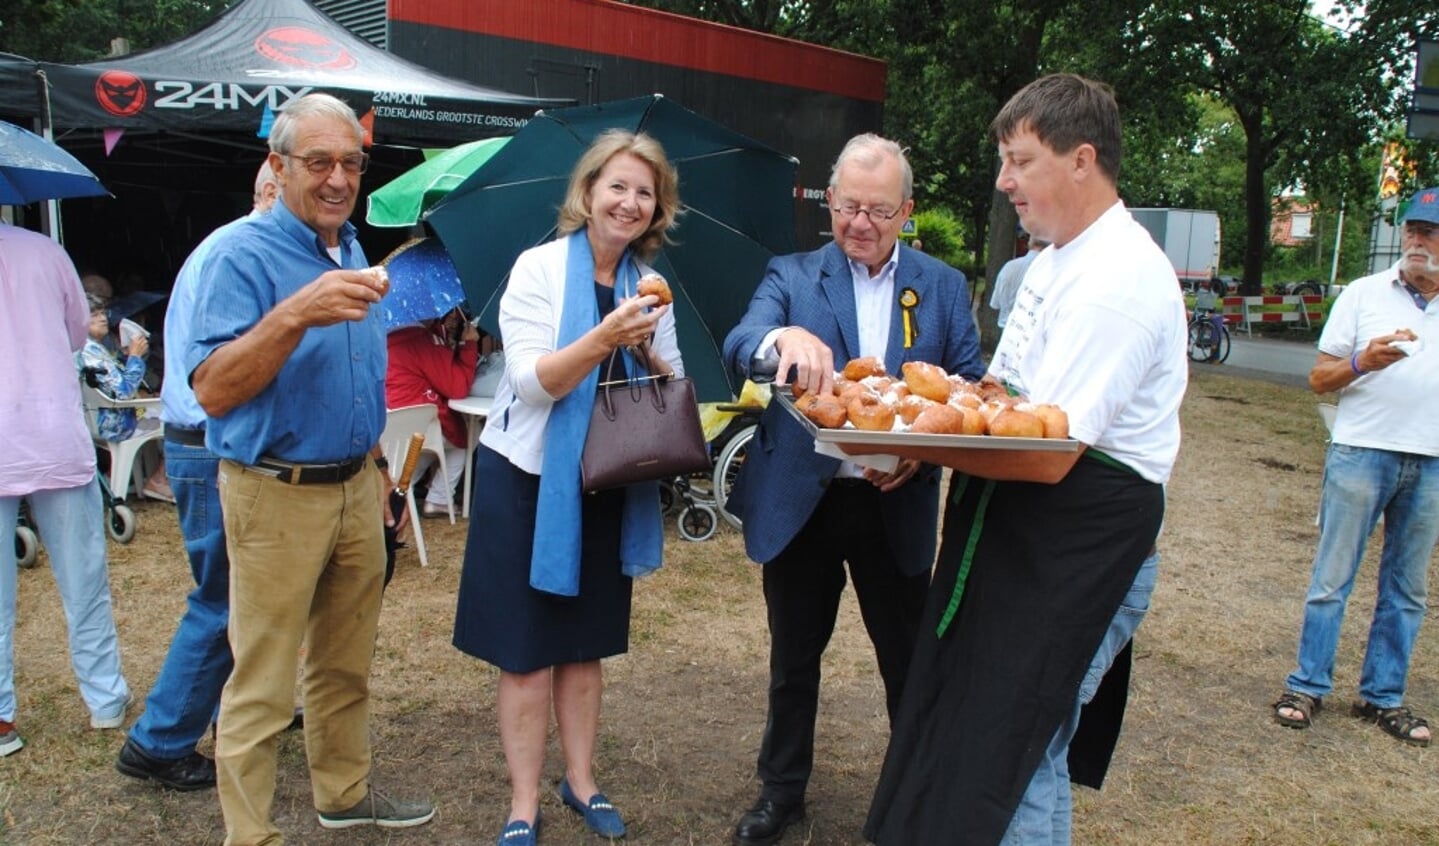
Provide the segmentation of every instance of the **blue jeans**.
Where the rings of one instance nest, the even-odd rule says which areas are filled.
[[[1130,640],[1147,612],[1156,580],[1159,557],[1157,553],[1146,559],[1122,602],[1089,666],[1070,715],[1057,730],[1025,792],[1000,846],[1067,846],[1071,843],[1072,799],[1067,754],[1078,726],[1081,708],[1094,697],[1102,679],[1118,654]]]
[[[101,497],[97,480],[74,488],[38,491],[26,495],[35,527],[46,549],[66,617],[72,663],[82,698],[94,718],[110,719],[123,714],[130,692],[122,673],[117,635],[112,612]],[[16,711],[13,665],[13,642],[17,581],[17,566],[14,541],[20,497],[0,497],[0,719],[14,722]]]
[[[1346,605],[1369,538],[1381,514],[1384,518],[1383,547],[1379,564],[1377,599],[1358,689],[1363,700],[1385,709],[1403,704],[1409,660],[1426,609],[1428,564],[1439,536],[1439,458],[1332,443],[1326,459],[1320,515],[1321,529],[1299,642],[1297,666],[1285,681],[1288,689],[1319,697],[1332,691],[1334,660]]]
[[[191,754],[213,720],[223,687],[234,664],[227,636],[229,613],[229,564],[217,484],[218,458],[203,447],[181,444],[167,438],[163,443],[167,476],[174,494],[195,588],[188,594],[187,605],[163,665],[147,699],[145,711],[130,730],[129,739],[154,758],[173,759]]]

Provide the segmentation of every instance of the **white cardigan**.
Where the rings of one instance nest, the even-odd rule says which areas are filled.
[[[524,251],[516,261],[500,303],[499,319],[504,352],[505,370],[479,441],[507,458],[515,467],[538,476],[543,464],[545,434],[551,408],[561,397],[551,396],[541,385],[536,371],[539,358],[557,350],[565,286],[569,239],[563,238]],[[673,307],[660,318],[651,350],[671,365],[677,377],[685,375],[676,336]],[[641,263],[638,268],[641,276],[653,270]]]

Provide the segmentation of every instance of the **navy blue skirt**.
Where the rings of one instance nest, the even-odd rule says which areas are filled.
[[[528,583],[540,477],[520,470],[495,451],[481,444],[475,454],[473,501],[458,598],[453,644],[460,650],[510,673],[525,673],[560,664],[592,661],[627,652],[633,580],[621,572],[619,549],[624,490],[620,489],[582,496],[582,553],[579,595],[564,597],[532,589]]]

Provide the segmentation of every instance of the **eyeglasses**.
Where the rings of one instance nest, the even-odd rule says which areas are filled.
[[[286,154],[287,158],[300,160],[309,173],[316,176],[327,176],[332,173],[335,166],[339,165],[346,174],[353,175],[363,174],[367,171],[371,156],[365,153],[359,153],[336,158],[326,155],[301,156],[301,155]]]
[[[894,219],[903,209],[891,209],[882,206],[878,207],[866,208],[853,204],[845,204],[838,207],[831,207],[831,211],[837,214],[844,219],[850,220],[862,213],[866,215],[872,224],[877,224],[882,221],[888,221]]]

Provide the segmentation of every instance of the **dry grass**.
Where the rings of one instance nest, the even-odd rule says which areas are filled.
[[[1268,708],[1290,667],[1313,547],[1324,434],[1310,395],[1299,389],[1227,378],[1206,367],[1196,373],[1185,408],[1185,445],[1170,493],[1161,578],[1151,614],[1140,631],[1131,710],[1106,790],[1077,792],[1075,842],[1089,844],[1439,844],[1439,759],[1434,751],[1406,747],[1343,713],[1353,693],[1373,595],[1373,554],[1360,578],[1341,645],[1333,705],[1309,732],[1286,730],[1270,721]],[[754,796],[753,762],[764,720],[767,642],[758,578],[733,531],[701,544],[686,544],[672,532],[667,568],[637,585],[631,653],[606,664],[609,683],[598,758],[603,786],[627,814],[634,844],[726,844],[738,810]],[[386,598],[374,674],[376,779],[393,792],[433,796],[440,814],[425,828],[399,833],[321,831],[312,812],[301,738],[291,735],[282,740],[275,817],[292,843],[491,843],[507,809],[507,783],[493,715],[494,672],[451,648],[449,641],[465,526],[427,521],[432,566],[422,571],[408,554]],[[214,792],[184,795],[160,792],[121,777],[111,767],[122,736],[90,730],[69,666],[57,596],[48,574],[22,572],[16,644],[20,723],[27,749],[0,762],[0,842],[8,844],[220,844],[224,830]],[[887,737],[882,692],[856,608],[849,600],[827,662],[809,821],[783,843],[856,844]],[[189,580],[170,507],[142,502],[140,535],[131,546],[112,546],[112,583],[127,675],[139,694],[147,690],[165,653]],[[1421,713],[1439,716],[1438,650],[1432,626],[1420,634],[1408,697]],[[544,843],[597,843],[551,794],[544,800]],[[561,768],[554,748],[545,775],[557,780]]]

